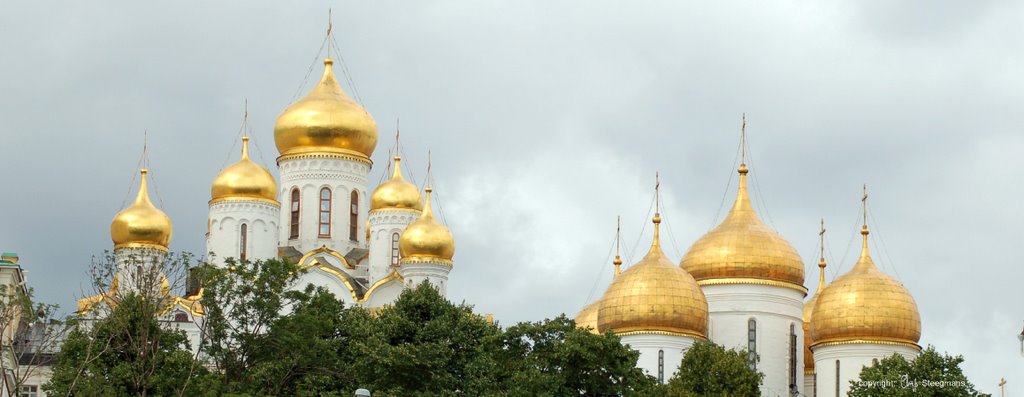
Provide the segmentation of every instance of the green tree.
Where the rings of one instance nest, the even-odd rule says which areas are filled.
[[[960,365],[964,360],[962,356],[952,356],[938,353],[933,346],[928,346],[925,350],[911,361],[907,361],[902,355],[894,354],[869,367],[865,367],[861,372],[859,381],[852,381],[848,396],[853,397],[897,397],[924,396],[949,397],[971,397],[980,395],[964,375]]]
[[[157,309],[154,303],[137,294],[129,293],[120,298],[107,317],[86,324],[80,323],[69,333],[58,355],[51,379],[43,388],[49,395],[124,396],[147,396],[202,395],[203,390],[212,390],[213,382],[203,367],[193,368],[193,356],[187,349],[187,338],[182,332],[163,328],[153,314]],[[189,378],[191,386],[190,390],[182,390]]]
[[[502,387],[509,395],[524,396],[626,396],[647,394],[656,382],[654,378],[647,375],[636,366],[639,353],[620,343],[620,339],[613,334],[596,335],[587,330],[577,328],[575,322],[563,315],[553,319],[531,323],[520,323],[505,330],[494,353],[495,359],[501,369]]]
[[[251,368],[260,364],[260,360],[274,359],[258,355],[256,351],[266,340],[265,336],[274,322],[278,320],[287,302],[284,294],[294,283],[300,273],[298,265],[282,259],[271,259],[260,261],[236,261],[229,257],[223,267],[204,264],[192,269],[191,273],[194,281],[203,288],[202,304],[204,308],[202,349],[221,376],[225,390],[249,390],[254,383]]]
[[[694,344],[685,354],[679,366],[679,370],[662,389],[662,395],[673,397],[719,397],[723,396],[738,397],[755,397],[760,396],[759,386],[763,379],[764,375],[750,368],[747,363],[747,355],[745,351],[727,350],[716,344],[701,341]]]

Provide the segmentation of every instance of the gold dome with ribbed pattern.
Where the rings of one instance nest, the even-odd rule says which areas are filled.
[[[837,278],[819,293],[810,317],[811,326],[812,346],[829,343],[855,342],[860,341],[907,344],[916,346],[921,334],[920,317],[916,303],[903,285],[878,269],[870,256],[868,245],[868,229],[865,225],[862,230],[863,242],[861,257],[851,271]]]
[[[654,220],[654,236],[650,250],[643,259],[616,276],[600,300],[597,320],[599,331],[604,332],[610,329],[617,334],[646,333],[663,333],[689,336],[700,339],[706,339],[708,322],[708,307],[705,295],[694,279],[684,270],[674,264],[666,257],[660,245],[659,234],[660,215],[656,214]]]
[[[449,229],[438,222],[433,215],[431,207],[431,198],[432,188],[426,187],[426,197],[421,216],[404,230],[399,239],[399,252],[402,261],[413,260],[433,260],[450,263],[455,251],[455,244],[454,239]]]
[[[154,247],[166,250],[172,237],[173,229],[172,223],[166,214],[153,205],[148,195],[146,175],[149,171],[144,168],[140,170],[141,177],[138,192],[133,204],[117,213],[113,219],[110,227],[112,240],[115,249],[133,247]]]
[[[347,155],[368,160],[376,146],[378,138],[376,124],[372,116],[360,105],[346,95],[336,80],[332,69],[333,61],[329,57],[324,61],[325,69],[320,81],[305,97],[286,108],[278,118],[275,127],[275,142],[279,152],[283,156],[295,154],[318,153],[329,153]]]
[[[403,177],[400,166],[401,157],[395,155],[394,160],[394,169],[392,178],[386,182],[378,186],[371,195],[371,210],[388,209],[403,209],[422,210],[423,207],[421,195],[417,187],[411,183],[407,182]]]
[[[793,246],[761,221],[754,209],[748,196],[746,179],[748,168],[741,164],[739,171],[739,188],[735,202],[725,219],[720,225],[697,240],[690,248],[681,261],[680,266],[688,272],[702,285],[721,283],[776,283],[806,292],[803,286],[804,278],[803,262]]]
[[[218,174],[211,186],[211,202],[234,199],[255,199],[268,201],[277,204],[277,183],[270,172],[250,159],[248,151],[249,136],[243,136],[241,159],[237,162],[227,167]]]

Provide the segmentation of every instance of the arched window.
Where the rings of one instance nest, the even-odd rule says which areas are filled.
[[[748,366],[752,369],[756,370],[757,356],[756,342],[756,338],[757,324],[755,319],[752,318],[748,320]]]
[[[835,364],[835,396],[838,397],[840,396],[840,361],[836,359]]]
[[[332,193],[330,189],[325,187],[320,190],[319,201],[319,221],[318,236],[321,238],[330,238],[331,232],[331,205]]]
[[[399,233],[393,233],[391,240],[391,262],[392,266],[399,266],[399,237],[400,237]]]
[[[357,235],[358,223],[358,215],[359,211],[358,204],[358,195],[357,191],[353,190],[350,197],[350,205],[349,238],[353,241],[357,241],[358,233]]]
[[[186,313],[182,312],[176,312],[174,316],[174,321],[177,322],[188,322],[189,320],[188,316]]]
[[[664,350],[659,350],[658,355],[658,383],[664,383]]]
[[[790,324],[789,347],[789,378],[790,392],[797,391],[797,336],[795,332],[795,324]]]
[[[299,235],[300,195],[298,188],[293,188],[291,195],[291,200],[290,209],[291,213],[290,220],[290,230],[289,239],[297,239]]]
[[[247,224],[243,223],[240,227],[239,254],[239,260],[247,260]]]

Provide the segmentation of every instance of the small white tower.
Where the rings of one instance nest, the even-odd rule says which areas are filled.
[[[367,179],[372,163],[370,158],[377,143],[377,128],[372,116],[361,106],[344,94],[332,71],[333,60],[324,60],[325,68],[321,81],[305,97],[286,108],[278,118],[275,127],[275,142],[280,154],[277,160],[280,171],[279,201],[285,209],[280,212],[280,245],[294,248],[302,254],[324,246],[344,254],[355,248],[363,248],[365,231],[360,229],[367,219]]]
[[[277,245],[279,240],[280,204],[276,199],[277,185],[272,175],[264,168],[250,160],[248,152],[249,136],[243,136],[241,160],[227,167],[217,175],[211,187],[207,239],[207,253],[210,263],[220,266],[229,257],[238,260],[257,260],[277,257]]]
[[[400,166],[401,157],[395,156],[394,161],[394,170],[392,178],[375,189],[371,196],[371,208],[369,214],[369,285],[371,285],[398,269],[400,256],[399,242],[401,234],[408,226],[419,218],[423,207],[421,196],[415,185],[406,181],[403,177]]]
[[[409,225],[401,235],[399,240],[400,264],[398,271],[404,280],[407,287],[414,287],[425,280],[429,282],[438,289],[442,296],[446,296],[446,286],[453,263],[452,259],[455,251],[455,244],[453,236],[448,228],[436,221],[432,213],[431,204],[431,196],[432,190],[429,186],[425,189],[426,198],[420,218]]]

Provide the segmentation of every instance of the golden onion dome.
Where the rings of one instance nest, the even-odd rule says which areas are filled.
[[[917,346],[921,331],[920,316],[914,299],[900,283],[877,268],[869,254],[868,243],[868,230],[866,225],[862,228],[863,244],[861,256],[851,271],[837,278],[819,293],[810,317],[813,345],[861,341],[906,344]]]
[[[723,222],[695,242],[682,259],[680,266],[688,272],[702,285],[726,283],[747,284],[777,284],[805,292],[803,263],[796,250],[788,242],[762,222],[753,208],[748,196],[746,178],[748,171],[747,165],[741,164],[738,170],[740,175],[738,193],[734,204]]]
[[[211,202],[229,199],[254,199],[267,200],[276,204],[277,184],[270,172],[261,166],[250,160],[248,150],[249,137],[244,135],[243,140],[241,159],[237,162],[227,167],[218,174],[211,187]]]
[[[377,129],[373,117],[360,105],[347,96],[341,88],[332,71],[333,60],[328,58],[324,61],[325,69],[321,80],[305,97],[286,108],[278,118],[275,127],[275,141],[280,155],[311,153],[332,153],[349,155],[368,160],[377,145]]]
[[[450,263],[455,251],[455,243],[452,234],[448,228],[436,221],[432,213],[430,198],[432,190],[429,186],[426,190],[426,200],[423,206],[421,216],[404,230],[399,239],[399,253],[403,261],[410,259],[438,260]]]
[[[600,305],[600,301],[596,301],[587,305],[576,315],[575,320],[576,326],[579,328],[590,328],[591,333],[599,334],[597,318]]]
[[[400,208],[405,209],[422,210],[423,206],[421,196],[417,187],[403,178],[400,166],[401,157],[394,157],[395,164],[392,178],[386,182],[378,186],[371,195],[371,210]]]
[[[610,329],[617,334],[650,333],[662,333],[688,336],[706,340],[708,321],[708,305],[705,295],[692,276],[669,260],[660,247],[659,233],[660,215],[654,214],[654,236],[650,250],[643,259],[616,276],[601,299],[598,312],[598,330],[604,332]]]
[[[155,207],[150,200],[147,189],[147,169],[140,169],[141,179],[137,196],[133,204],[117,213],[111,224],[111,236],[115,249],[131,247],[156,247],[166,250],[172,237],[173,227],[171,221],[165,213]]]

